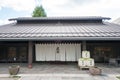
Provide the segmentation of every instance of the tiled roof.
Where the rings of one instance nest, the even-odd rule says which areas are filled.
[[[18,24],[14,23],[12,24],[11,24],[0,26],[0,40],[55,40],[59,39],[64,40],[120,40],[120,25],[118,25],[110,23],[103,23],[105,24],[99,23],[58,23],[54,24],[56,23],[38,24],[40,23],[36,24]]]

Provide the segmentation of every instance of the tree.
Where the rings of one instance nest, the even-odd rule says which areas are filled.
[[[32,17],[46,17],[47,16],[45,12],[43,7],[41,6],[36,6],[32,14]]]

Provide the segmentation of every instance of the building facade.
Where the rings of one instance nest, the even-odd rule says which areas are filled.
[[[37,18],[39,17],[31,18],[17,18],[9,19],[10,21],[14,21],[13,23],[5,25],[0,26],[0,62],[28,62],[29,66],[30,67],[31,67],[33,62],[45,62],[49,61],[72,62],[76,62],[81,56],[81,51],[84,50],[89,50],[91,53],[91,57],[95,59],[96,62],[108,62],[109,57],[110,58],[116,58],[120,56],[120,25],[115,24],[107,22],[104,20],[108,20],[111,18],[103,17],[97,17],[94,16],[90,17],[43,17]]]

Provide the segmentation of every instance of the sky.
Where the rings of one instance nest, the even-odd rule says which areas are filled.
[[[0,0],[0,25],[9,23],[11,23],[7,20],[11,18],[22,17],[31,17],[33,11],[36,6],[41,5],[42,5],[45,10],[46,13],[48,17],[59,16],[65,16],[63,17],[68,16],[100,16],[113,18],[110,20],[112,21],[120,17],[120,0]]]

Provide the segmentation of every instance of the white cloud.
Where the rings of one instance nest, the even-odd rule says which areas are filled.
[[[35,5],[36,5],[35,0],[0,0],[0,8],[3,7],[11,8],[17,11],[32,11],[34,9]]]
[[[9,24],[9,23],[13,23],[15,21],[9,21],[10,17],[8,20],[8,18],[6,19],[0,19],[0,25]],[[24,16],[18,16],[21,17],[31,17],[31,15],[26,15]],[[12,17],[15,18],[17,17]]]
[[[58,0],[60,1],[56,0],[42,0],[42,4],[46,11],[48,16],[106,16],[116,19],[114,18],[120,17],[120,5],[119,7],[120,0]]]
[[[0,25],[8,24],[13,22],[14,21],[2,20],[0,18]]]
[[[120,0],[0,0],[0,10],[3,7],[11,8],[17,11],[28,11],[30,13],[33,11],[34,7],[38,4],[42,4],[45,9],[45,12],[46,10],[48,16],[106,16],[110,17],[114,19],[118,17],[120,17],[120,5],[119,7]]]

